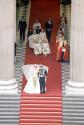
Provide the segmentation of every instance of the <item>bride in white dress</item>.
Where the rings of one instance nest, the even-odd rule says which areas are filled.
[[[25,86],[24,90],[22,90],[26,93],[35,94],[35,93],[40,94],[40,87],[38,74],[39,66],[35,64],[34,65],[30,64],[31,65],[26,65],[22,66],[22,69],[25,76],[28,81]]]

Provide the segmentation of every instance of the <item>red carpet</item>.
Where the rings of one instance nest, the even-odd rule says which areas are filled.
[[[33,50],[27,47],[26,51],[25,64],[43,64],[49,67],[49,70],[47,82],[47,90],[46,94],[37,94],[35,95],[31,94],[27,94],[22,92],[22,99],[21,108],[20,125],[61,125],[62,123],[62,89],[61,70],[61,64],[57,62],[56,61],[56,53],[55,38],[59,27],[60,13],[60,4],[59,0],[32,0],[31,5],[31,9],[29,25],[30,26],[32,27],[33,23],[37,18],[43,27],[45,23],[50,17],[53,21],[53,29],[51,43],[50,42],[51,53],[50,55],[46,57],[42,55],[40,55],[36,57],[33,52]],[[25,76],[23,79],[23,89],[26,83]]]
[[[33,54],[33,50],[28,48],[27,49],[26,53],[25,64],[32,64],[36,63],[39,64],[43,64],[49,67],[49,71],[47,83],[47,88],[48,90],[46,94],[53,94],[57,96],[61,96],[62,94],[61,76],[61,67],[60,63],[56,62],[56,57],[55,40],[56,34],[58,30],[59,27],[60,13],[59,0],[32,0],[32,4],[31,9],[29,25],[30,26],[32,27],[34,21],[37,19],[41,22],[41,23],[43,27],[45,23],[50,17],[53,21],[53,30],[51,44],[51,52],[50,56],[46,57],[42,55],[41,56],[37,56],[37,57]],[[23,81],[23,89],[26,83],[24,79]]]

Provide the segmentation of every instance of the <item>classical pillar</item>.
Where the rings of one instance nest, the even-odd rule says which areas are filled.
[[[65,87],[65,94],[74,95],[84,95],[84,0],[72,0],[71,7],[71,30],[70,45],[70,82],[69,80]]]
[[[18,92],[18,86],[14,77],[14,44],[16,40],[16,0],[0,0],[0,93],[14,93]]]

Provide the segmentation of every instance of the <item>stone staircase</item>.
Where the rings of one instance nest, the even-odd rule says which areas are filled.
[[[43,95],[30,95],[22,93],[21,109],[20,112],[21,110],[20,115],[20,125],[61,125],[62,123],[62,97],[50,96],[52,95],[48,96],[50,95],[47,96]]]
[[[17,44],[17,51],[16,49],[17,53],[16,56],[15,69],[15,77],[17,82],[19,86],[19,92],[21,92],[22,86],[22,81],[23,75],[22,70],[22,66],[24,63],[25,56],[26,46],[22,44]]]
[[[63,125],[84,125],[84,97],[78,96],[79,97],[75,96],[64,96],[63,99]]]
[[[71,21],[71,4],[66,5],[60,4],[60,14],[61,16],[63,12],[67,20],[66,28],[65,33],[65,38],[68,42],[69,44],[70,42],[70,35]]]
[[[63,125],[84,125],[84,97],[82,96],[69,96],[65,95],[65,86],[67,82],[69,79],[70,67],[69,63],[62,63],[62,88],[63,92],[62,90],[63,94]]]
[[[8,94],[0,94],[0,125],[18,125],[19,123],[19,119],[20,105],[20,94],[10,94],[12,95]]]
[[[65,17],[67,18],[66,31],[66,36],[65,36],[67,41],[68,41],[69,44],[70,42],[70,35],[71,23],[71,4],[67,4],[69,5],[65,5],[64,8]]]
[[[25,41],[23,42],[20,41],[20,35],[18,31],[18,24],[19,20],[23,15],[25,19],[25,20],[27,23],[27,27],[28,27],[29,21],[30,9],[30,7],[31,3],[30,3],[26,6],[24,6],[17,8],[16,21],[16,29],[17,43],[16,52],[15,67],[15,77],[17,81],[17,82],[19,85],[19,92],[21,92],[22,86],[22,79],[23,75],[22,70],[22,65],[24,65],[25,55],[26,48],[27,36],[28,28],[26,29],[26,32]]]

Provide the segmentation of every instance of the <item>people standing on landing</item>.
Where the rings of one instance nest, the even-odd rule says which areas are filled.
[[[20,39],[21,41],[25,41],[25,30],[26,32],[27,25],[26,20],[25,22],[23,15],[22,18],[19,20],[18,29],[20,33]]]
[[[50,43],[51,38],[51,34],[53,26],[53,24],[50,18],[46,23],[45,25],[45,29],[48,40]]]

